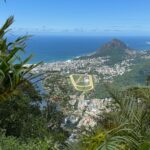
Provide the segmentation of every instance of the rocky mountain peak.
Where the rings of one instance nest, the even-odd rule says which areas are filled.
[[[110,49],[108,48],[113,49],[111,48],[115,49],[114,48],[124,49],[128,49],[127,45],[123,42],[122,41],[117,39],[114,39],[109,42],[103,45],[101,49]]]

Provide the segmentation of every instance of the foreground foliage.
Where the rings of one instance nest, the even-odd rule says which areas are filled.
[[[36,150],[53,150],[58,149],[65,139],[68,136],[64,134],[63,130],[59,130],[60,126],[60,122],[55,130],[58,130],[58,134],[54,134],[53,129],[54,128],[48,125],[55,119],[57,123],[58,119],[54,113],[48,111],[48,106],[42,109],[42,95],[38,91],[32,81],[36,82],[36,77],[39,77],[39,75],[35,75],[31,72],[33,68],[40,64],[34,65],[26,65],[33,56],[30,56],[24,60],[19,56],[21,52],[25,53],[25,49],[26,45],[25,42],[28,36],[20,37],[10,43],[6,35],[9,27],[13,22],[14,19],[11,15],[0,29],[0,150],[23,150],[27,149]]]
[[[51,147],[53,147],[53,144],[51,143],[46,139],[40,140],[42,139],[38,140],[40,139],[29,139],[29,140],[25,142],[20,139],[18,139],[12,136],[7,137],[3,134],[0,134],[0,149],[3,150],[29,150],[52,150]]]
[[[25,41],[29,36],[18,37],[14,42],[9,42],[6,36],[9,27],[13,22],[14,19],[11,15],[0,29],[0,131],[2,130],[4,134],[0,134],[0,149],[4,150],[11,149],[17,150],[22,149],[37,149],[36,145],[40,150],[43,145],[43,149],[46,149],[46,145],[44,140],[48,133],[46,126],[46,120],[42,117],[42,113],[40,109],[40,105],[41,97],[35,89],[34,85],[29,81],[35,77],[35,76],[29,72],[36,66],[32,65],[28,67],[25,67],[26,63],[30,60],[32,56],[27,57],[25,60],[22,60],[18,52],[23,52],[26,46]]]
[[[25,41],[28,37],[29,36],[23,36],[18,38],[14,41],[12,42],[8,42],[8,38],[4,35],[8,32],[8,28],[13,22],[14,18],[12,16],[8,18],[4,24],[0,29],[0,101],[5,100],[9,97],[13,95],[17,95],[18,94],[20,89],[19,86],[22,84],[28,84],[28,81],[33,78],[32,73],[27,79],[27,75],[29,75],[30,71],[38,65],[32,65],[28,67],[25,67],[25,65],[32,57],[32,55],[31,55],[24,60],[21,59],[18,54],[18,52],[22,51],[23,53],[24,51],[25,46],[26,48]]]
[[[85,135],[81,137],[80,142],[76,145],[78,145],[78,149],[89,150],[149,150],[150,146],[150,109],[149,88],[133,88],[123,92],[117,91],[113,89],[109,90],[110,95],[113,99],[111,107],[115,109],[113,110],[109,113],[102,114],[103,119],[100,122],[100,127],[94,131]]]

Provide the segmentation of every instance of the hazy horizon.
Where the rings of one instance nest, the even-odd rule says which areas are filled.
[[[78,0],[74,1],[58,0],[52,1],[54,0],[45,0],[44,2],[40,0],[20,0],[22,1],[16,0],[7,0],[7,3],[4,3],[4,1],[0,1],[0,16],[1,18],[0,25],[11,15],[15,15],[15,22],[12,27],[12,33],[19,34],[24,34],[29,33],[27,34],[46,35],[59,35],[82,36],[150,36],[150,25],[149,27],[150,21],[149,16],[150,10],[149,8],[150,4],[149,0],[142,1],[138,0],[128,0],[124,1],[112,0],[100,0],[102,1],[96,0],[93,1],[89,0],[82,0],[84,1]]]

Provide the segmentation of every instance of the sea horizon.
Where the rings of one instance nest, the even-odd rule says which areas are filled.
[[[82,56],[87,55],[94,52],[104,44],[110,41],[115,38],[121,40],[131,48],[138,51],[146,50],[150,50],[150,36],[96,36],[64,36],[41,35],[33,35],[26,43],[27,45],[25,54],[21,54],[23,59],[30,55],[32,53],[33,57],[29,62],[29,64],[35,64],[41,61],[45,63],[50,63],[60,61],[65,61],[74,59],[74,58]],[[15,39],[16,36],[11,36],[10,39],[11,40]]]

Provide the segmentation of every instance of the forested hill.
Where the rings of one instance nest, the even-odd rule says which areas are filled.
[[[130,48],[123,42],[117,39],[113,39],[113,40],[105,44],[100,48],[98,48],[96,52],[93,56],[97,57],[98,56],[111,56],[118,55],[116,56],[120,55],[122,56],[131,54],[132,52],[131,48]]]
[[[112,39],[112,40],[105,44],[101,47],[97,49],[94,53],[88,56],[84,56],[79,58],[82,59],[93,58],[102,57],[106,57],[106,56],[110,57],[111,63],[113,63],[113,64],[123,60],[126,58],[128,58],[133,57],[136,53],[136,52],[125,44],[125,43],[118,39]]]

